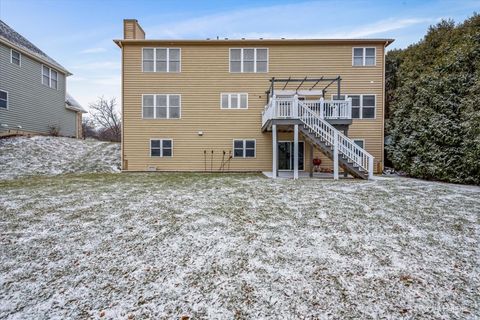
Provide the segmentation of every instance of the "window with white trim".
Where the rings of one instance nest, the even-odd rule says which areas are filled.
[[[181,95],[177,94],[144,94],[142,97],[142,115],[143,119],[176,119],[180,118],[181,112]]]
[[[376,100],[376,96],[371,94],[360,94],[358,95],[341,95],[339,99],[343,100],[346,98],[352,98],[352,119],[375,119]],[[332,99],[337,99],[337,95],[332,95]]]
[[[248,94],[246,93],[222,93],[221,96],[221,108],[224,109],[247,109],[248,107]]]
[[[142,68],[143,72],[180,72],[181,64],[181,50],[178,48],[143,48],[142,55]]]
[[[8,109],[8,92],[6,91],[0,90],[0,108],[3,109]]]
[[[230,72],[234,73],[253,72],[260,72],[258,73],[268,72],[268,48],[234,48],[230,50]]]
[[[353,60],[352,62],[353,66],[375,66],[376,64],[376,48],[372,47],[366,47],[364,48],[353,48]]]
[[[151,139],[150,142],[150,156],[153,157],[172,157],[173,155],[173,140],[171,139]]]
[[[58,72],[44,65],[42,65],[42,84],[54,89],[58,89]]]
[[[233,157],[238,158],[254,158],[256,153],[255,150],[256,146],[256,142],[255,140],[247,139],[237,139],[233,141],[234,147]]]
[[[16,51],[12,49],[11,50],[11,63],[20,66],[21,64],[21,56],[20,52]]]

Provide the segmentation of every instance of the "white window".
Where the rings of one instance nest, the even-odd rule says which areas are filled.
[[[11,63],[15,64],[19,66],[21,65],[21,56],[20,52],[16,51],[12,49],[11,52]]]
[[[224,109],[247,109],[248,107],[248,94],[246,93],[222,93],[221,96],[221,108]]]
[[[44,65],[42,65],[42,84],[43,84],[51,88],[58,89],[58,73],[54,70]]]
[[[143,72],[180,72],[181,64],[181,52],[179,48],[143,48],[142,59],[142,66]]]
[[[0,91],[0,109],[8,109],[8,92],[1,90]]]
[[[353,66],[375,66],[376,64],[376,49],[374,48],[353,48],[353,57],[352,62]]]
[[[233,155],[236,158],[254,158],[256,153],[255,150],[256,145],[256,141],[252,139],[253,140],[247,139],[237,139],[233,141],[234,150]]]
[[[233,49],[230,49],[230,72],[234,73],[247,72],[268,72],[268,49],[264,48],[237,48]]]
[[[153,157],[172,157],[173,155],[173,140],[171,139],[151,139],[150,142],[150,156]]]
[[[376,99],[376,95],[362,94],[360,95],[348,95],[346,96],[352,99],[352,119],[375,119]]]
[[[178,94],[144,94],[142,97],[142,117],[145,119],[176,119],[180,118],[181,114],[181,96]]]

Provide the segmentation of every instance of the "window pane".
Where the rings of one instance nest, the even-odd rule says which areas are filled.
[[[257,49],[257,61],[267,61],[268,57],[267,59],[267,49]]]
[[[143,106],[153,106],[154,104],[154,96],[152,95],[144,95],[143,98]]]
[[[360,105],[360,96],[358,95],[353,95],[348,97],[352,99],[352,107],[359,107]]]
[[[334,100],[345,100],[345,96],[343,95],[337,96],[339,95],[333,95],[332,98]],[[353,105],[353,102],[352,103]]]
[[[162,106],[166,107],[167,105],[167,95],[157,95],[156,98],[156,106]]]
[[[354,66],[362,66],[363,64],[363,58],[361,57],[359,58],[355,57],[354,60]]]
[[[370,66],[376,65],[375,64],[375,58],[373,57],[366,57],[365,60],[365,65]]]
[[[363,107],[362,112],[362,118],[375,118],[375,108],[371,107]]]
[[[353,142],[357,145],[362,148],[364,148],[364,144],[363,140],[353,140]]]
[[[0,100],[0,108],[2,108],[6,109],[7,107],[7,101],[5,100]]]
[[[151,156],[160,156],[160,149],[151,149]]]
[[[230,60],[233,61],[240,61],[241,59],[241,49],[231,49],[230,52]]]
[[[57,80],[57,72],[53,70],[51,72],[51,77],[53,80]]]
[[[57,81],[55,80],[51,80],[51,88],[57,89],[58,88],[57,85]]]
[[[16,51],[12,51],[12,57],[16,59],[20,59],[20,53]]]
[[[240,148],[244,149],[243,148],[243,140],[235,140],[234,143],[234,147],[235,149]]]
[[[170,61],[169,64],[169,72],[179,72],[180,70],[180,62],[176,61]]]
[[[154,49],[143,49],[143,59],[146,60],[153,60],[154,58]]]
[[[167,107],[156,107],[156,118],[165,119],[167,116]]]
[[[255,148],[255,141],[253,140],[246,140],[246,148],[252,149]]]
[[[240,97],[241,101],[240,99],[240,108],[247,108],[247,94],[241,94]]]
[[[180,96],[178,95],[170,95],[169,98],[169,105],[172,106],[176,107],[180,106]]]
[[[257,62],[257,72],[266,72],[268,71],[267,64],[269,64],[265,61],[261,61]]]
[[[254,61],[254,49],[244,49],[243,52],[243,57],[244,61]]]
[[[237,61],[232,61],[230,64],[230,71],[233,72],[241,72],[241,62]]]
[[[165,149],[164,147],[163,152],[163,156],[166,157],[171,157],[172,155],[172,149],[168,148],[170,149]]]
[[[3,91],[0,91],[0,99],[5,100],[7,99],[7,93]]]
[[[153,72],[154,70],[154,62],[152,61],[144,61],[143,64],[143,71],[146,72]]]
[[[164,140],[162,141],[163,147],[164,148],[171,148],[172,146],[172,141],[170,140]]]
[[[254,62],[252,61],[244,61],[244,67],[243,72],[254,72]]]
[[[354,48],[354,57],[363,57],[363,48]]]
[[[42,83],[47,86],[49,86],[49,77],[44,75],[42,78]]]
[[[252,149],[247,149],[245,152],[245,156],[248,157],[255,157],[255,151]]]
[[[159,61],[166,61],[167,57],[167,49],[156,49],[156,60]]]
[[[227,94],[222,94],[221,97],[221,108],[228,108],[228,103],[229,95]]]
[[[363,106],[375,106],[375,96],[373,95],[364,95],[363,98]]]
[[[375,48],[367,48],[366,47],[365,52],[366,57],[374,57],[375,55]]]
[[[156,72],[166,72],[167,70],[167,63],[164,61],[157,61],[156,64]]]
[[[151,140],[151,148],[160,148],[160,140]]]
[[[231,97],[231,108],[238,108],[238,99],[237,94],[232,94]]]
[[[169,113],[169,117],[172,118],[180,118],[180,107],[170,107]]]
[[[243,157],[243,149],[234,149],[234,157]]]
[[[359,117],[359,107],[352,107],[352,118],[358,119]]]
[[[172,61],[179,61],[180,59],[180,49],[170,49],[169,52],[169,60]]]
[[[49,76],[49,68],[44,66],[43,65],[42,72],[43,70],[43,75]]]
[[[153,118],[154,116],[154,108],[152,107],[143,107],[143,118]]]

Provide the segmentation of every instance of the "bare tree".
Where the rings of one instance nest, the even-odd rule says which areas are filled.
[[[108,132],[109,134],[104,137],[112,141],[120,141],[121,137],[121,118],[116,108],[117,105],[116,98],[105,99],[103,96],[98,98],[98,99],[95,103],[91,103],[89,106],[91,110],[91,114],[94,122],[99,126],[100,132]]]
[[[98,136],[97,131],[95,127],[95,124],[93,120],[87,117],[83,117],[82,120],[82,137],[83,139],[90,138],[97,138]]]

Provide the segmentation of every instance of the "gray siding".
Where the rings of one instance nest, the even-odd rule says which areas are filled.
[[[0,43],[0,90],[4,90],[8,92],[8,110],[0,108],[0,124],[6,124],[11,128],[15,128],[19,125],[26,131],[30,131],[48,133],[48,125],[58,125],[60,128],[60,134],[66,136],[75,136],[76,122],[76,113],[65,108],[66,76],[57,70],[58,74],[58,90],[50,88],[42,84],[41,63],[22,54],[21,59],[21,66],[10,63],[10,52],[11,48]]]

